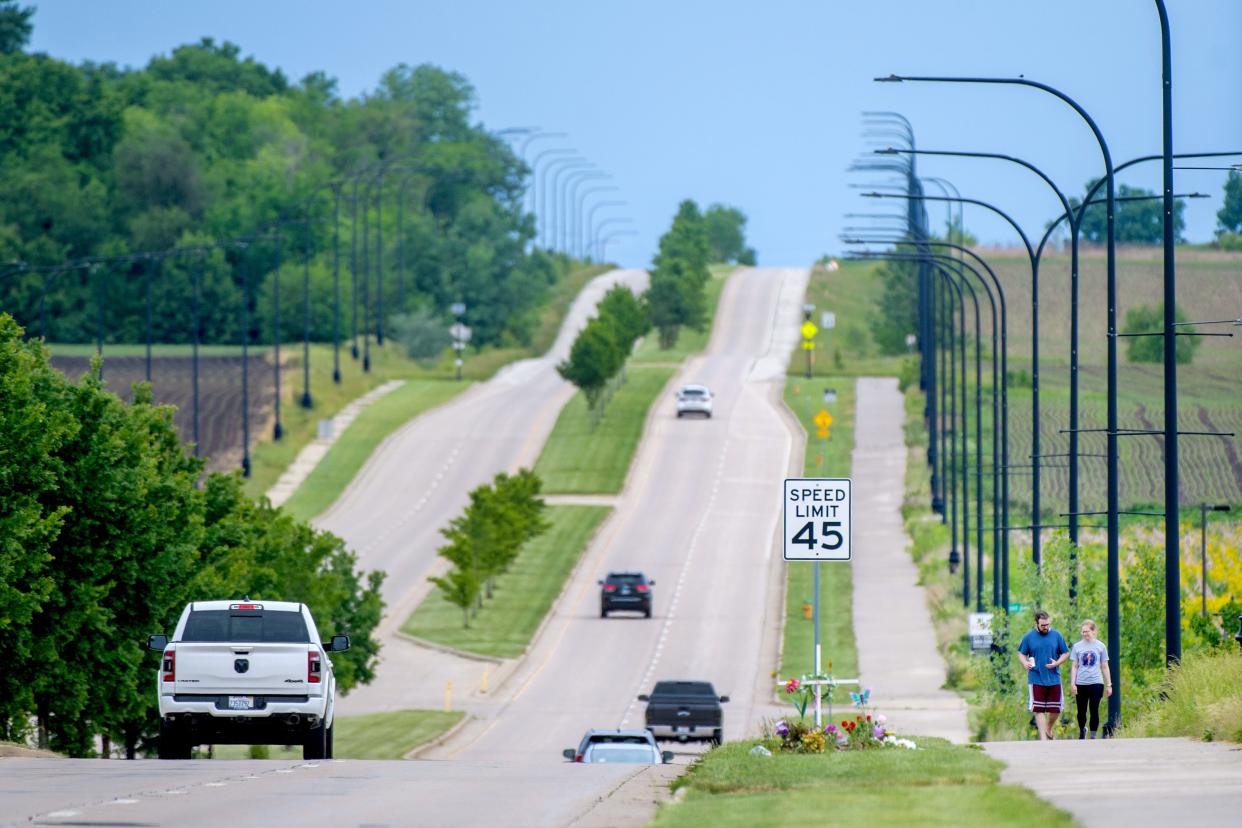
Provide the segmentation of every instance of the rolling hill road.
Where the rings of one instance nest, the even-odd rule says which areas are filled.
[[[629,780],[652,776],[634,767],[565,764],[559,754],[589,727],[641,726],[643,709],[634,697],[662,678],[709,679],[733,700],[725,706],[725,738],[752,733],[759,718],[773,714],[767,696],[779,633],[780,563],[776,549],[781,479],[787,475],[795,439],[779,401],[786,361],[795,342],[807,272],[802,269],[740,269],[725,288],[709,352],[685,365],[676,382],[704,382],[716,393],[714,418],[677,420],[671,398],[657,401],[626,489],[526,659],[485,702],[468,705],[477,718],[450,740],[414,762],[174,763],[48,762],[49,774],[26,774],[12,813],[50,824],[119,818],[153,824],[266,824],[273,817],[298,825],[538,825],[642,823],[643,812],[601,813],[598,803]],[[428,413],[390,439],[339,503],[318,522],[347,538],[364,567],[388,569],[386,633],[402,622],[434,561],[438,528],[464,505],[467,490],[496,472],[532,462],[569,390],[553,372],[556,355],[516,366],[445,408]],[[379,681],[341,701],[340,713],[407,707],[443,690],[442,674],[462,660],[402,643],[386,654]],[[656,579],[655,617],[599,617],[596,579],[612,568],[641,568]],[[613,279],[642,279],[642,272],[610,273]]]

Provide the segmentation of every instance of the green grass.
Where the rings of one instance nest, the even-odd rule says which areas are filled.
[[[815,348],[812,352],[812,375],[829,377],[848,376],[897,376],[904,356],[883,356],[872,337],[872,320],[875,316],[883,293],[883,283],[877,274],[878,266],[875,262],[842,261],[838,270],[831,272],[818,265],[812,269],[804,302],[815,305],[812,320],[818,328],[823,311],[835,312],[836,326],[829,329],[820,328],[814,339]],[[789,375],[804,376],[806,369],[806,352],[799,346],[790,358]]]
[[[287,360],[282,408],[283,439],[279,442],[272,441],[267,431],[252,453],[252,472],[245,489],[253,497],[266,493],[304,447],[316,437],[319,420],[332,417],[353,400],[391,379],[407,379],[451,381],[456,373],[452,355],[448,352],[434,367],[426,368],[410,360],[390,338],[382,348],[371,342],[371,372],[363,373],[360,362],[351,358],[347,342],[342,348],[341,361],[342,383],[336,386],[332,381],[332,349],[330,345],[311,344],[311,388],[315,405],[310,411],[302,409],[297,403],[302,387],[302,349],[298,344],[284,344],[281,355]],[[517,360],[541,355],[553,341],[574,299],[590,279],[610,268],[600,265],[577,270],[564,277],[553,289],[551,298],[540,317],[529,346],[490,347],[480,352],[466,350],[462,372],[464,381],[481,381],[489,378],[503,366]],[[336,496],[321,492],[316,499],[333,501]]]
[[[697,331],[686,328],[681,329],[677,342],[672,349],[660,350],[658,334],[653,331],[643,338],[630,360],[631,365],[646,363],[679,363],[689,356],[705,350],[709,342],[716,312],[719,304],[719,299],[728,276],[737,268],[733,265],[720,264],[710,266],[712,278],[705,287],[705,306],[707,310],[703,330]]]
[[[334,758],[392,760],[402,759],[410,751],[442,735],[459,722],[465,714],[459,711],[403,710],[355,716],[339,716],[334,723]],[[213,752],[216,759],[251,759],[251,748],[244,745],[218,745]],[[302,747],[269,746],[268,759],[301,760]],[[205,748],[200,748],[200,752],[205,758]]]
[[[544,493],[617,493],[621,491],[642,433],[649,409],[675,372],[673,367],[631,365],[626,370],[626,381],[612,396],[598,422],[593,426],[583,394],[577,392],[562,410],[552,431],[533,469],[542,481]]]
[[[493,657],[514,658],[523,654],[594,532],[610,511],[608,506],[547,506],[546,515],[552,525],[549,530],[526,545],[509,571],[499,577],[494,595],[472,619],[469,627],[463,627],[463,614],[460,608],[447,602],[439,590],[433,591],[415,610],[402,628],[405,633],[457,649]]]
[[[362,412],[331,447],[325,456],[284,505],[285,509],[300,520],[309,520],[329,507],[341,493],[384,439],[404,424],[424,412],[451,399],[466,389],[470,384],[439,380],[409,380],[405,384],[374,403]]]
[[[844,376],[832,381],[838,395],[835,403],[823,404],[823,382],[791,378],[786,379],[785,400],[809,434],[804,461],[804,474],[813,477],[849,477],[854,438],[855,380]],[[857,657],[852,621],[852,583],[850,565],[846,563],[823,563],[821,567],[821,603],[820,634],[825,671],[830,659],[833,676],[848,678],[857,677]],[[802,603],[811,600],[814,564],[807,562],[786,562],[787,595],[780,675],[785,678],[814,672],[813,623],[804,618]],[[824,407],[834,418],[826,448],[823,440],[816,437],[811,418]]]
[[[1208,741],[1222,740],[1242,742],[1242,661],[1232,646],[1209,653],[1186,653],[1179,667],[1169,672],[1146,707],[1138,713],[1135,719],[1123,727],[1122,736],[1181,736]]]
[[[927,825],[962,826],[989,825],[1072,826],[1070,817],[1021,788],[999,784],[1001,763],[976,750],[929,737],[918,739],[919,749],[914,751],[893,748],[808,755],[778,754],[771,757],[749,755],[753,740],[731,743],[704,756],[679,784],[689,788],[683,801],[661,807],[654,825],[658,828],[699,825],[778,826],[807,824],[876,825],[892,826]]]

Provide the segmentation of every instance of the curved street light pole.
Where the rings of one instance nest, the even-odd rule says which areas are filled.
[[[595,228],[595,240],[594,245],[599,251],[600,262],[604,261],[604,246],[611,237],[611,235],[606,236],[603,232],[609,225],[616,224],[630,224],[634,221],[625,215],[621,217],[611,217],[604,220]],[[636,232],[631,229],[630,232]]]
[[[558,157],[552,159],[545,164],[538,177],[539,202],[537,235],[541,247],[546,250],[550,249],[549,243],[550,231],[554,221],[555,203],[555,175],[568,164],[586,163],[584,159],[571,149],[557,149]],[[550,205],[548,192],[549,186],[548,176],[550,172],[554,173],[552,183],[553,197]],[[548,150],[540,155],[552,154],[554,150]]]
[[[637,231],[630,229],[621,229],[609,233],[600,238],[601,262],[606,258],[606,253],[608,245],[616,238],[624,236],[637,235]]]
[[[616,191],[620,189],[614,185],[596,185],[585,189],[579,195],[576,207],[576,214],[579,219],[573,235],[573,247],[578,258],[585,258],[588,254],[586,250],[586,239],[589,227],[586,204],[590,196],[599,193]]]
[[[1110,149],[1100,129],[1084,108],[1066,94],[1050,86],[1024,78],[1005,78],[902,76],[893,75],[880,81],[896,81],[996,84],[1027,86],[1053,95],[1071,107],[1090,128],[1100,148],[1105,167],[1106,187],[1107,375],[1107,490],[1108,646],[1113,663],[1114,692],[1109,698],[1107,731],[1110,736],[1120,723],[1121,701],[1119,574],[1119,474],[1117,435],[1116,275],[1115,178]]]
[[[1028,255],[1032,279],[1032,411],[1033,415],[1031,463],[1032,477],[1032,560],[1038,569],[1041,565],[1040,535],[1042,524],[1040,497],[1040,468],[1041,464],[1039,385],[1038,278],[1039,259],[1025,232],[1009,214],[992,204],[978,199],[966,198],[951,198],[925,195],[917,196],[877,193],[865,193],[863,197],[914,199],[925,201],[952,201],[984,207],[1004,219],[1018,234]]]
[[[554,227],[554,246],[564,253],[569,254],[567,242],[569,225],[571,224],[574,199],[572,193],[579,182],[585,179],[603,178],[607,175],[596,168],[593,163],[588,162],[588,166],[564,168],[565,176],[561,181],[558,199],[557,221]]]
[[[592,170],[584,170],[583,172],[569,176],[566,183],[566,212],[562,224],[563,235],[562,246],[567,254],[576,255],[577,251],[577,245],[576,241],[581,223],[580,211],[582,206],[579,189],[584,184],[599,180],[612,178],[607,172]]]
[[[1002,367],[1007,346],[1004,294],[998,279],[991,273],[992,285],[979,270],[961,259],[947,255],[923,252],[902,255],[909,259],[919,256],[930,257],[937,261],[951,263],[974,276],[984,290],[990,306],[992,361],[992,441],[993,585],[993,607],[1008,606],[1001,603],[1001,579],[1003,554],[1002,481],[1007,481],[1007,439],[1002,443],[1001,433],[1007,434],[1007,369]],[[923,245],[957,251],[961,255],[970,255],[987,271],[992,271],[984,260],[972,251],[956,243],[923,240],[917,244],[902,237],[844,238],[845,244],[872,244],[879,243],[910,246]],[[976,443],[982,447],[980,398],[976,400]],[[981,577],[983,571],[981,557],[976,572]],[[981,501],[976,509],[981,519],[983,512]],[[981,478],[977,485],[977,492],[982,496]],[[983,545],[981,535],[977,546],[981,553]],[[890,258],[881,254],[872,258]]]
[[[598,228],[595,223],[595,215],[598,210],[611,207],[626,206],[627,202],[623,200],[610,200],[595,203],[588,212],[584,237],[585,252],[588,257],[597,255],[595,244]]]

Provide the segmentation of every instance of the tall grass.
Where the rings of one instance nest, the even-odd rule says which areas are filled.
[[[1169,670],[1159,687],[1160,693],[1138,715],[1133,722],[1124,726],[1122,736],[1185,736],[1206,741],[1224,740],[1242,743],[1242,658],[1230,648],[1204,653],[1187,653],[1179,666]]]

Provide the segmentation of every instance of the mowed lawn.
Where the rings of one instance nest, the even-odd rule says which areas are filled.
[[[510,570],[498,578],[493,597],[487,600],[465,627],[462,609],[449,603],[438,589],[430,592],[401,628],[404,633],[457,649],[497,658],[515,658],[523,654],[593,534],[611,509],[601,506],[555,505],[547,507],[545,514],[551,525],[549,530],[525,545]]]
[[[338,498],[381,442],[404,424],[428,410],[444,403],[470,387],[470,383],[439,379],[406,380],[403,385],[375,402],[363,411],[337,439],[320,462],[284,505],[285,509],[301,520],[309,520],[324,511]]]
[[[823,403],[824,378],[809,381],[799,378],[786,378],[785,401],[808,433],[804,462],[804,474],[808,477],[846,477],[850,475],[855,413],[855,379],[843,376],[830,382],[837,392],[836,403]],[[821,562],[821,606],[820,629],[823,669],[838,678],[856,678],[858,669],[852,620],[852,591],[851,564],[843,562]],[[803,616],[803,603],[812,600],[814,562],[786,562],[787,593],[780,677],[786,679],[814,672],[814,624]],[[821,409],[828,410],[833,419],[828,441],[818,438],[812,419]],[[835,696],[838,701],[848,698],[843,691]]]
[[[626,369],[625,381],[612,396],[598,421],[593,423],[583,395],[577,392],[563,409],[536,463],[534,471],[542,479],[544,494],[615,494],[621,491],[642,433],[648,411],[675,372],[675,368],[660,366],[636,366],[632,364]]]
[[[336,718],[334,725],[334,759],[401,759],[413,749],[438,737],[457,724],[464,715],[461,711],[403,710],[391,712]],[[214,759],[251,759],[249,745],[217,745],[214,750]],[[301,746],[270,746],[269,759],[302,759]],[[200,758],[205,758],[205,748],[200,748]]]
[[[689,789],[680,801],[662,806],[653,825],[657,828],[679,828],[683,826],[788,826],[792,825],[893,826],[1026,826],[1046,828],[1074,825],[1069,815],[1042,801],[1024,788],[999,784],[1001,764],[979,750],[928,737],[916,739],[919,749],[886,748],[858,751],[758,756],[749,753],[756,740],[730,743],[712,751],[695,764],[679,784]]]

